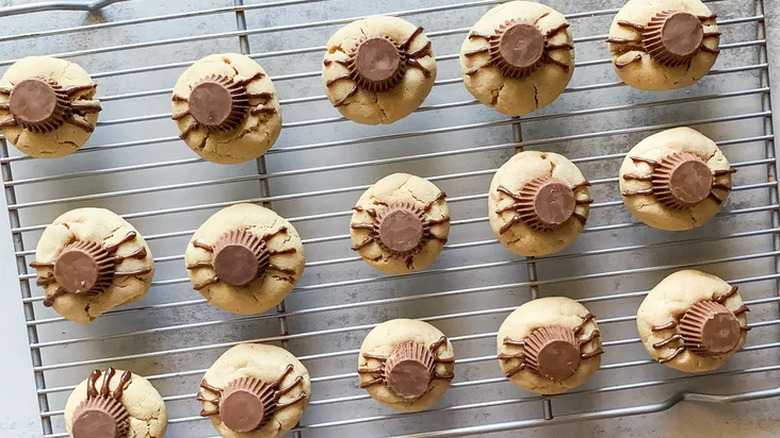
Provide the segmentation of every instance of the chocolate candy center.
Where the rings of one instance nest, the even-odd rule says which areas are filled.
[[[424,363],[419,360],[412,358],[408,358],[397,361],[387,375],[387,382],[393,392],[397,395],[403,398],[412,399],[418,398],[425,393],[431,380],[430,368]]]
[[[73,293],[82,293],[91,290],[97,283],[100,277],[100,268],[96,260],[89,254],[77,249],[65,249],[57,258],[54,267],[54,275],[55,279],[60,286],[68,292]]]
[[[669,187],[672,196],[680,203],[686,205],[693,205],[702,201],[708,197],[712,188],[713,180],[712,172],[706,164],[700,160],[692,160],[681,162],[671,173]]]
[[[505,30],[500,37],[499,44],[499,54],[506,63],[515,68],[528,68],[534,66],[543,57],[545,40],[543,35],[534,25],[526,23],[517,23]]]
[[[379,237],[383,244],[393,251],[400,253],[406,253],[411,251],[418,247],[422,240],[424,232],[424,228],[422,220],[413,211],[402,209],[392,210],[382,217],[378,231]]]
[[[534,210],[537,216],[544,224],[554,227],[561,225],[571,218],[576,208],[576,199],[572,190],[565,184],[556,180],[552,180],[538,189],[534,199]]]
[[[233,99],[229,90],[221,83],[207,81],[199,84],[192,89],[189,99],[189,112],[202,126],[206,127],[215,128],[224,124],[231,115],[233,107]]]
[[[213,263],[214,269],[217,275],[222,282],[235,286],[243,286],[248,284],[258,276],[259,264],[257,256],[252,250],[241,244],[228,244],[223,247],[215,254]]]
[[[685,57],[692,55],[697,51],[702,43],[704,34],[703,30],[703,26],[699,18],[692,14],[685,12],[675,12],[666,18],[661,29],[661,40],[665,49],[676,56]]]
[[[58,97],[53,87],[45,81],[40,79],[27,79],[14,86],[9,99],[10,111],[18,120],[32,124],[44,122],[54,115],[57,107]]]
[[[539,372],[542,376],[555,381],[560,382],[573,375],[578,368],[581,359],[579,347],[563,340],[551,340],[542,347],[538,354],[538,362]]]
[[[239,389],[232,392],[221,401],[220,408],[221,417],[226,426],[235,432],[246,433],[256,430],[263,424],[266,408],[264,402],[254,393],[247,390]]]
[[[724,354],[733,350],[737,345],[740,339],[741,333],[741,327],[739,322],[732,312],[722,312],[712,315],[706,319],[701,329],[701,348],[711,354]]]
[[[72,427],[72,433],[74,438],[119,438],[116,421],[110,414],[99,410],[86,410],[74,420]]]
[[[358,46],[355,61],[355,67],[358,74],[367,81],[375,83],[379,83],[391,80],[401,66],[402,59],[398,50],[394,44],[386,38],[380,37],[373,37],[365,40]]]

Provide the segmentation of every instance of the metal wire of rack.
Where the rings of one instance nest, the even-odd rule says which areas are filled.
[[[113,365],[147,376],[163,395],[171,417],[168,437],[213,437],[211,424],[199,416],[194,396],[201,374],[227,347],[249,341],[279,343],[297,355],[312,372],[313,399],[293,436],[398,436],[415,437],[462,436],[661,411],[683,400],[725,403],[780,395],[769,377],[778,375],[780,225],[763,4],[760,0],[704,1],[719,14],[723,51],[714,70],[691,89],[659,93],[638,93],[615,79],[603,39],[621,1],[544,2],[563,12],[572,24],[578,60],[573,82],[555,104],[524,117],[511,120],[477,104],[462,87],[457,62],[457,50],[470,25],[498,1],[428,1],[398,0],[380,5],[346,0],[275,0],[263,2],[196,0],[158,5],[142,0],[87,4],[93,13],[84,25],[82,13],[58,13],[54,28],[28,30],[55,2],[0,10],[0,15],[40,13],[16,17],[0,44],[9,59],[0,61],[1,68],[28,54],[46,54],[75,60],[93,74],[105,109],[92,141],[70,157],[46,161],[30,159],[2,142],[0,157],[44,437],[66,437],[63,416],[67,395],[92,367]],[[133,222],[151,244],[158,270],[147,298],[107,313],[88,327],[76,326],[42,306],[42,291],[30,285],[36,275],[28,270],[40,232],[56,215],[79,206],[104,206]],[[274,311],[252,316],[230,315],[212,308],[190,288],[183,269],[183,249],[197,225],[219,208],[241,201],[267,204],[294,223],[304,238],[308,259],[304,276],[288,299]],[[360,127],[338,116],[323,95],[318,73],[325,40],[337,27],[368,14],[399,15],[423,26],[433,42],[440,73],[429,99],[415,114],[389,127]],[[262,63],[277,86],[286,120],[278,145],[256,163],[218,167],[194,157],[175,135],[169,112],[170,86],[185,67],[203,55],[240,50]],[[727,207],[705,226],[685,233],[662,233],[638,223],[622,208],[615,177],[622,155],[642,137],[673,126],[691,126],[714,138],[738,171]],[[686,267],[704,268],[738,285],[751,308],[749,342],[723,369],[700,375],[681,375],[649,360],[634,329],[635,310],[648,289],[669,272]],[[485,222],[486,189],[496,168],[520,148],[561,152],[578,164],[592,184],[593,206],[588,226],[578,241],[562,253],[536,259],[515,258],[496,241]],[[502,376],[495,361],[494,333],[505,316],[525,300],[560,294],[578,299],[598,315],[607,352],[601,369],[587,384],[558,397],[522,393]],[[348,250],[347,217],[358,194],[380,177],[399,170],[429,178],[447,192],[453,220],[451,239],[437,262],[425,271],[396,276],[379,276]],[[363,336],[376,324],[395,317],[413,317],[432,322],[449,335],[456,348],[456,380],[441,402],[425,413],[398,414],[379,406],[358,388],[354,362]]]

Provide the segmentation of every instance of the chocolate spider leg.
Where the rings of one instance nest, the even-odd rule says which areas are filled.
[[[68,292],[61,288],[56,289],[51,295],[45,297],[42,304],[46,307],[51,307],[56,299],[57,298],[67,293]]]
[[[111,380],[115,374],[115,368],[109,367],[104,374],[103,379],[102,385],[100,391],[100,397],[107,397],[110,392],[110,388],[109,388]]]
[[[79,114],[91,112],[98,112],[102,110],[100,103],[96,101],[74,101],[69,104],[71,109]]]
[[[714,300],[716,302],[720,304],[722,304],[729,298],[737,294],[739,287],[737,286],[732,286],[728,292]]]
[[[735,316],[738,316],[739,315],[750,311],[747,305],[743,304],[737,309],[732,312]]]
[[[114,277],[125,277],[143,275],[147,274],[151,272],[152,272],[152,268],[142,268],[142,269],[120,272],[116,272],[114,273]]]
[[[106,246],[102,249],[109,253],[114,253],[121,245],[136,238],[137,237],[137,233],[133,231],[130,231],[119,241],[111,245]]]
[[[481,38],[490,41],[491,37],[492,36],[473,31],[466,37],[469,39]]]
[[[366,388],[373,385],[384,382],[383,381],[383,377],[380,376],[365,382],[360,383],[360,388]]]
[[[354,206],[356,207],[352,207],[352,210],[359,212],[365,211],[367,214],[373,218],[377,218],[377,213],[375,209],[373,208],[363,209],[365,208],[358,206]]]
[[[437,219],[432,219],[428,220],[429,225],[436,225],[448,222],[450,219],[450,217],[448,216],[444,216],[444,217]]]
[[[446,194],[444,192],[440,192],[435,199],[427,203],[423,208],[423,212],[427,212],[432,208],[435,203],[446,198]]]
[[[618,19],[617,24],[621,26],[630,28],[639,32],[644,32],[646,29],[646,27],[642,25],[625,20],[619,20]]]
[[[346,104],[346,100],[352,97],[358,92],[359,88],[358,86],[354,86],[342,99],[340,99],[333,103],[333,106],[336,107],[342,106]]]
[[[704,38],[715,37],[719,37],[723,34],[720,32],[705,32],[703,35]]]
[[[505,377],[510,378],[527,367],[526,363],[524,362],[518,366],[511,369],[505,372]]]
[[[16,119],[12,116],[9,117],[5,119],[1,120],[0,121],[0,128],[12,127],[17,125]]]
[[[430,50],[431,46],[431,42],[429,40],[424,46],[412,52],[408,53],[407,58],[411,58],[415,59],[426,55],[426,51]]]
[[[363,367],[359,367],[357,371],[359,375],[360,374],[373,374],[380,373],[384,372],[382,367],[372,368]]]
[[[374,241],[376,239],[372,236],[369,236],[361,242],[355,245],[351,246],[351,250],[358,250],[364,247]]]
[[[399,49],[404,51],[408,49],[412,41],[419,35],[423,32],[423,28],[421,27],[417,27],[417,28],[403,43],[399,45]]]
[[[249,99],[262,99],[267,100],[272,98],[273,97],[273,93],[269,92],[262,92],[258,93],[247,93],[246,97]]]
[[[363,229],[372,231],[376,228],[374,224],[362,223],[358,223],[356,224],[351,224],[351,228],[354,229]]]
[[[574,191],[582,187],[589,187],[593,185],[588,181],[583,181],[583,182],[576,184],[570,185],[569,188],[570,190]]]
[[[437,341],[430,345],[429,349],[433,352],[435,362],[440,363],[454,363],[455,360],[454,357],[450,358],[441,358],[439,355],[438,349],[442,347],[447,345],[447,340],[446,336],[441,336]]]
[[[452,380],[454,377],[454,373],[450,372],[440,374],[436,373],[433,374],[432,379],[448,380]]]
[[[669,362],[684,351],[685,351],[686,346],[681,346],[676,349],[673,353],[667,356],[658,359],[656,360],[660,363],[665,363]]]
[[[573,217],[579,221],[582,225],[585,225],[587,221],[587,219],[584,215],[574,212],[576,213],[572,213],[572,217]]]
[[[201,262],[197,262],[186,265],[186,269],[197,269],[207,267],[211,267],[213,266],[211,262],[212,261],[205,261]]]
[[[347,79],[352,79],[352,78],[351,74],[347,73],[347,74],[342,75],[330,80],[326,81],[326,86],[330,86],[339,81]]]
[[[673,342],[684,339],[680,333],[672,335],[672,336],[661,341],[657,342],[652,345],[654,349],[659,349]]]
[[[580,355],[581,359],[589,359],[599,355],[604,354],[604,349],[600,347],[590,353],[583,353]]]
[[[649,189],[642,189],[631,192],[630,191],[624,192],[622,192],[622,196],[629,196],[648,195],[652,195],[653,193],[653,189],[651,188],[647,188]]]
[[[53,275],[48,275],[50,276],[40,277],[36,279],[36,285],[39,286],[46,286],[52,284],[57,281]]]
[[[509,229],[517,223],[522,222],[522,218],[518,215],[514,215],[511,219],[510,221],[505,224],[500,228],[499,233],[502,234],[506,233]]]
[[[621,177],[625,180],[649,181],[652,181],[653,176],[650,174],[643,175],[639,174],[631,173],[626,173]]]
[[[725,200],[720,198],[712,192],[711,191],[707,198],[711,198],[714,201],[719,205],[726,201]]]
[[[659,326],[653,326],[651,327],[651,331],[655,332],[664,330],[676,328],[678,324],[676,321],[671,321],[669,322]]]
[[[102,374],[100,370],[94,369],[90,374],[87,385],[87,397],[88,399],[97,397],[99,394],[96,385],[97,381]]]
[[[568,43],[565,43],[561,44],[547,44],[544,49],[551,50],[558,50],[563,49],[570,50],[575,49],[573,45]]]
[[[737,169],[731,167],[728,169],[724,169],[714,170],[712,173],[714,177],[723,176],[723,175],[732,174],[737,172]]]
[[[601,336],[599,330],[593,330],[589,335],[584,338],[580,339],[578,342],[578,346],[582,347],[584,345],[588,343]]]
[[[5,95],[10,95],[12,91],[12,87],[0,87],[0,94]]]
[[[298,250],[296,248],[290,247],[292,248],[288,248],[277,250],[268,250],[268,254],[271,256],[283,254],[294,253]]]
[[[303,376],[297,376],[292,383],[284,387],[281,387],[276,393],[277,398],[282,396],[286,394],[292,390],[296,387],[302,384],[303,380]],[[278,387],[278,384],[277,386],[274,387]]]
[[[713,13],[713,14],[706,16],[701,15],[696,17],[701,21],[704,21],[716,19],[717,17],[717,15]]]
[[[502,360],[507,360],[516,359],[525,360],[525,354],[523,353],[502,353],[497,356],[497,359]]]
[[[205,250],[208,252],[213,252],[213,246],[199,241],[195,239],[192,243],[193,246],[197,248]]]
[[[596,201],[595,200],[591,198],[587,198],[583,199],[575,199],[575,204],[578,205],[587,205],[591,204]]]
[[[296,271],[292,269],[281,267],[277,265],[269,263],[267,266],[268,271],[269,270],[273,270],[284,274],[291,275],[295,275]]]
[[[306,394],[302,392],[302,393],[297,396],[293,399],[287,402],[277,402],[275,410],[277,411],[282,409],[300,402],[305,398]]]
[[[285,378],[292,372],[294,368],[292,364],[288,364],[285,368],[285,369],[277,379],[272,385],[274,388],[278,388],[282,383]]]
[[[429,231],[428,230],[425,234],[425,236],[431,239],[436,240],[442,243],[446,243],[448,240],[448,238],[438,236],[434,234]]]
[[[728,191],[732,190],[732,187],[728,185],[720,183],[714,183],[712,186],[713,189],[719,189]]]
[[[503,345],[521,346],[525,346],[525,341],[523,340],[516,341],[506,337],[503,341]]]
[[[88,123],[71,117],[71,118],[68,119],[66,123],[68,123],[77,127],[80,128],[86,132],[93,132],[95,127]]]
[[[53,268],[55,263],[51,262],[42,262],[34,261],[29,264],[30,267],[35,268]]]
[[[332,63],[336,63],[345,66],[349,66],[350,61],[349,60],[349,59],[340,58],[336,58],[334,59],[326,59],[322,62],[325,66],[329,66]]]
[[[614,44],[623,45],[628,45],[632,46],[636,45],[638,48],[642,41],[641,39],[637,40],[628,39],[624,38],[612,37],[608,37],[610,38],[607,38],[606,42]]]
[[[431,76],[431,71],[427,68],[425,67],[421,64],[415,59],[408,59],[407,62],[410,66],[416,67],[423,71],[423,73],[426,78]]]
[[[515,200],[517,201],[521,201],[522,199],[521,197],[515,194],[508,189],[502,186],[499,186],[496,190],[509,196]]]
[[[189,115],[191,115],[190,114],[189,110],[176,114],[172,114],[172,117],[170,117],[174,120],[179,120]]]
[[[481,70],[483,66],[478,66],[480,67],[471,68],[473,69],[469,70],[465,73],[467,76],[471,76],[475,74],[480,70]]]
[[[699,51],[700,49],[701,51],[713,54],[718,54],[721,52],[720,49],[712,49],[703,44],[702,43],[699,47]]]
[[[265,104],[261,104],[254,107],[250,110],[250,115],[257,115],[263,113],[267,113],[272,114],[276,112],[276,109],[272,107],[266,107]]]
[[[264,234],[261,238],[264,242],[266,242],[270,239],[280,234],[287,233],[288,229],[286,226],[281,226],[276,231],[269,233]]]
[[[568,73],[570,66],[567,64],[563,62],[559,61],[545,53],[544,57],[546,61],[561,68],[564,72],[564,73]]]
[[[631,156],[630,159],[636,163],[636,162],[640,162],[645,163],[651,166],[652,167],[656,167],[660,165],[657,161],[647,158],[640,157],[636,156]]]
[[[10,110],[10,102],[0,102],[0,109],[5,110]]]
[[[145,247],[140,247],[134,251],[130,254],[125,256],[114,256],[114,264],[118,264],[127,259],[143,259],[147,256],[147,252]]]
[[[236,81],[236,84],[240,86],[245,86],[254,81],[257,80],[264,78],[266,76],[265,74],[261,72],[257,72],[252,76],[248,78],[238,81]]]
[[[124,371],[120,378],[120,381],[117,387],[111,395],[114,400],[120,401],[125,389],[126,389],[130,382],[132,378],[132,374],[128,371]]]
[[[572,329],[572,330],[575,335],[579,335],[582,331],[587,323],[596,318],[596,316],[595,315],[591,313],[587,313],[586,315],[582,317],[582,322],[577,326]]]
[[[498,214],[508,211],[513,210],[515,210],[523,205],[521,204],[523,203],[517,202],[501,208],[494,211],[497,215]]]
[[[570,27],[570,23],[563,23],[558,26],[549,30],[545,33],[545,38],[549,38],[554,36],[560,32]]]
[[[219,282],[219,277],[217,276],[213,276],[212,278],[205,281],[201,283],[194,284],[193,287],[194,290],[200,290],[208,286],[215,284]]]
[[[363,357],[368,359],[372,359],[382,361],[382,362],[387,360],[387,356],[370,353],[362,353]]]
[[[86,85],[76,85],[65,87],[64,91],[68,97],[72,97],[75,94],[83,91],[87,91],[96,89],[97,84],[88,84]]]
[[[534,20],[533,24],[535,25],[544,18],[548,16],[550,13],[550,11],[547,11],[544,13],[536,19]]]
[[[482,53],[489,53],[489,47],[487,46],[485,47],[464,52],[464,56],[473,56]]]
[[[188,102],[188,99],[182,96],[175,94],[172,97],[172,101],[181,102]]]

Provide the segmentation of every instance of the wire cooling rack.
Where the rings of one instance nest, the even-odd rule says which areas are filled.
[[[0,9],[1,36],[2,70],[22,56],[45,54],[75,60],[93,75],[103,107],[98,128],[88,144],[73,155],[58,160],[33,160],[2,142],[0,159],[44,437],[66,437],[62,411],[69,392],[95,367],[115,366],[147,376],[165,398],[170,418],[168,437],[214,437],[210,422],[200,417],[194,397],[204,370],[230,346],[251,340],[283,345],[302,360],[312,374],[313,398],[293,437],[465,436],[559,423],[662,411],[682,400],[728,402],[780,395],[773,381],[780,367],[778,196],[762,0],[706,1],[719,17],[722,52],[711,74],[689,89],[652,93],[636,91],[620,83],[610,64],[604,39],[621,0],[546,1],[567,16],[575,39],[577,66],[569,89],[551,106],[519,119],[510,119],[476,103],[462,85],[456,55],[469,27],[499,1],[398,0],[381,2],[308,0],[254,1],[228,0],[53,2]],[[42,229],[59,214],[79,206],[106,206],[129,220],[144,234],[155,256],[157,270],[151,290],[145,299],[105,314],[88,327],[69,322],[42,305],[43,292],[27,267]],[[293,293],[275,311],[253,316],[232,315],[210,307],[188,283],[182,255],[188,239],[201,222],[222,207],[239,201],[265,203],[295,224],[306,244],[307,269]],[[432,42],[440,72],[433,91],[418,112],[390,126],[361,126],[340,118],[324,96],[319,73],[325,41],[337,28],[357,18],[374,14],[398,15],[424,27]],[[234,51],[246,53],[262,64],[274,80],[283,107],[284,129],[274,149],[257,162],[225,167],[203,162],[180,141],[169,113],[171,86],[186,66],[207,54]],[[703,227],[684,233],[664,233],[637,223],[622,206],[615,177],[623,154],[643,137],[663,129],[687,124],[714,138],[737,170],[732,193],[722,212]],[[747,345],[719,371],[687,376],[650,361],[636,334],[634,315],[647,290],[669,273],[686,266],[712,272],[737,285],[751,308]],[[560,152],[574,161],[593,184],[591,217],[582,236],[562,253],[536,259],[517,258],[497,243],[486,221],[486,192],[495,169],[521,148]],[[502,376],[495,358],[495,331],[508,313],[528,299],[562,294],[579,300],[598,316],[606,352],[601,369],[586,385],[559,396],[543,397],[519,390]],[[397,170],[425,176],[448,193],[453,225],[449,242],[439,259],[425,271],[389,277],[376,273],[348,249],[349,210],[362,191],[378,179]],[[457,356],[455,381],[440,402],[427,412],[400,415],[374,402],[357,386],[356,359],[361,340],[375,324],[396,317],[420,318],[435,324],[453,340]],[[13,278],[3,280],[10,290],[20,289]]]

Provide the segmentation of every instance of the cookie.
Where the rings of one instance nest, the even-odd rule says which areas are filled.
[[[202,402],[201,416],[209,417],[214,427],[221,436],[228,438],[275,438],[284,434],[297,424],[311,396],[311,383],[308,371],[296,357],[283,348],[261,344],[241,344],[230,349],[217,359],[207,371],[201,383],[197,399]]]
[[[95,128],[101,106],[98,100],[94,98],[96,91],[96,86],[87,72],[77,64],[60,59],[45,57],[26,57],[10,66],[0,80],[0,128],[4,137],[18,149],[29,156],[40,158],[58,158],[75,152],[88,140]]]
[[[411,174],[397,173],[382,178],[364,192],[357,202],[350,223],[350,231],[352,250],[357,251],[369,265],[387,274],[397,274],[410,272],[422,269],[431,264],[444,247],[448,237],[450,226],[449,210],[445,199],[446,195],[431,182]]]
[[[491,183],[488,199],[489,221],[493,231],[501,243],[514,253],[525,256],[542,256],[560,251],[573,242],[582,231],[589,215],[589,204],[593,202],[587,188],[589,184],[576,166],[562,155],[547,152],[525,151],[517,154],[498,169]]]
[[[436,77],[437,71],[430,41],[424,33],[422,28],[400,18],[387,16],[374,16],[352,22],[340,29],[328,40],[322,70],[322,79],[328,99],[343,116],[358,123],[371,125],[392,123],[409,115],[419,107],[431,90]]]
[[[748,330],[746,314],[748,308],[744,304],[736,286],[732,286],[716,276],[695,270],[682,270],[669,275],[651,290],[640,306],[637,313],[637,326],[641,339],[651,358],[672,368],[689,373],[709,371],[719,368],[744,344]]]
[[[154,270],[154,260],[148,246],[138,231],[122,218],[107,209],[97,208],[79,208],[67,212],[55,219],[43,232],[36,248],[36,260],[29,265],[37,270],[37,284],[45,289],[44,306],[52,307],[65,318],[80,323],[89,323],[106,311],[142,298],[150,288]]]
[[[620,168],[619,184],[624,203],[629,211],[639,220],[652,227],[669,231],[682,231],[703,225],[721,209],[731,189],[732,173],[736,172],[714,142],[697,131],[685,126],[660,132],[645,138],[629,151]]]
[[[574,46],[568,23],[562,14],[547,6],[534,2],[512,1],[495,7],[482,16],[471,29],[461,47],[460,56],[460,67],[465,86],[472,95],[483,104],[494,108],[501,113],[511,116],[524,115],[550,104],[564,91],[572,76],[574,69]]]
[[[709,72],[719,53],[720,34],[712,11],[699,0],[631,0],[622,7],[613,21],[607,41],[612,55],[612,62],[616,72],[626,84],[641,90],[666,90],[687,87],[695,83]]]
[[[220,210],[203,223],[193,236],[185,252],[185,261],[189,277],[194,287],[214,306],[236,314],[256,314],[276,306],[289,294],[303,273],[305,256],[300,236],[291,224],[271,210],[255,204],[238,204]]]
[[[541,394],[558,394],[583,384],[599,369],[603,352],[599,330],[594,316],[581,304],[569,298],[563,297],[548,297],[530,301],[520,306],[507,317],[499,328],[497,339],[497,349],[499,365],[511,382],[525,390]]]
[[[156,389],[144,378],[131,372],[109,368],[103,372],[95,370],[73,390],[67,401],[64,414],[66,427],[71,438],[102,438],[106,437],[125,438],[141,437],[148,438],[164,438],[167,427],[168,418],[164,401]]]
[[[381,403],[399,411],[414,412],[425,410],[438,400],[445,392],[454,376],[454,350],[446,336],[435,327],[422,321],[406,319],[395,319],[380,324],[368,333],[362,344],[358,361],[358,371],[361,388],[366,389],[370,396]]]
[[[191,149],[207,161],[222,164],[234,164],[256,159],[270,149],[279,136],[282,122],[281,111],[273,83],[261,66],[245,55],[230,53],[210,55],[194,63],[180,76],[173,89],[172,106],[172,117],[177,123],[181,137]]]

